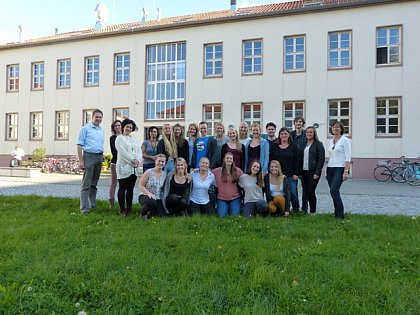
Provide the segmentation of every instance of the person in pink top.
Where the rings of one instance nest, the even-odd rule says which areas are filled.
[[[242,170],[236,166],[234,162],[232,153],[227,152],[224,157],[222,167],[216,168],[213,172],[216,182],[218,190],[217,203],[217,213],[219,217],[226,217],[227,215],[231,215],[235,216],[240,215],[241,205],[241,201],[240,194],[238,189],[238,185],[239,177],[243,175]]]

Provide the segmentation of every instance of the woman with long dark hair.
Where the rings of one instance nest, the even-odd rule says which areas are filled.
[[[143,173],[147,171],[149,169],[154,167],[155,165],[155,161],[157,152],[157,148],[159,135],[159,131],[157,127],[153,126],[148,128],[148,139],[144,140],[141,147],[142,151],[143,161]]]
[[[117,177],[116,168],[117,159],[118,153],[115,147],[115,143],[117,136],[121,134],[122,129],[121,128],[121,121],[117,119],[112,122],[111,126],[111,130],[112,134],[109,141],[110,141],[110,146],[112,157],[110,165],[111,177],[111,181],[109,189],[109,197],[108,199],[110,208],[113,208],[115,204],[115,193],[118,181]]]
[[[182,157],[188,164],[189,160],[189,147],[188,140],[185,139],[184,134],[184,130],[182,126],[178,123],[173,126],[173,132],[176,145],[177,149],[177,158]]]

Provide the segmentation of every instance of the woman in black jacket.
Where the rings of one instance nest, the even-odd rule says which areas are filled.
[[[311,215],[316,213],[316,208],[317,200],[315,191],[321,176],[322,169],[325,161],[325,150],[323,144],[318,139],[317,133],[315,128],[311,126],[312,127],[307,127],[306,132],[307,143],[305,148],[304,148],[302,161],[301,164],[301,174],[302,186],[306,191],[309,203]]]

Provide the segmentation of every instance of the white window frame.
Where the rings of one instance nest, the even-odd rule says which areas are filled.
[[[87,124],[88,123],[92,122],[92,114],[95,109],[84,109],[82,115],[82,124],[83,126]]]
[[[31,66],[32,71],[31,72],[31,89],[34,90],[43,90],[44,88],[44,72],[45,68],[44,62],[33,62]]]
[[[352,109],[352,103],[351,99],[330,99],[332,100],[328,100],[328,126],[331,126],[333,122],[338,121],[342,122],[345,128],[345,130],[344,134],[347,136],[351,137],[352,131],[352,121],[351,117]],[[333,111],[334,110],[338,111],[336,115],[331,115],[331,111]],[[345,115],[344,112],[347,111],[348,109],[348,115]],[[333,105],[336,106],[336,109],[332,108]],[[348,108],[346,108],[346,103],[348,104]],[[348,121],[348,123],[345,122]]]
[[[293,122],[294,122],[295,117],[301,117],[305,118],[305,110],[306,106],[305,101],[301,100],[299,101],[284,101],[283,104],[282,119],[283,117],[283,126],[288,128],[289,130],[293,130],[294,126]],[[285,107],[289,107],[290,106],[288,105],[291,105],[291,109]],[[302,107],[303,108],[298,108],[298,107]]]
[[[380,98],[376,98],[375,107],[375,129],[376,137],[400,137],[402,128],[401,111],[401,97],[382,97]],[[379,113],[379,102],[385,102],[384,105],[386,106],[380,106],[385,110]],[[385,132],[378,132],[378,127],[380,126],[385,127]],[[390,132],[390,128],[396,126],[397,126],[397,132]],[[396,101],[398,106],[390,106],[390,101]],[[391,124],[390,120],[397,119],[397,125]],[[385,124],[378,125],[378,120],[385,120]],[[397,109],[397,113],[395,113],[395,108]]]
[[[222,122],[222,104],[206,104],[204,105],[203,106],[203,113],[202,120],[206,122],[208,126],[208,135],[215,135],[214,130],[215,124],[219,122]]]
[[[376,65],[379,66],[400,65],[402,62],[402,26],[398,25],[399,26],[390,26],[378,27],[376,30]],[[379,63],[379,58],[380,50],[386,52],[386,62]],[[398,32],[398,38],[396,39],[391,33],[397,30]],[[397,61],[392,59],[397,55]],[[380,36],[380,32],[383,36]]]
[[[71,86],[71,59],[60,59],[62,60],[57,60],[57,88],[61,89],[66,88],[70,88]]]
[[[263,39],[253,39],[249,40],[244,40],[242,44],[242,75],[263,74]],[[247,64],[249,60],[250,64]],[[250,69],[247,68],[250,66]]]
[[[113,108],[113,120],[118,120],[122,121],[127,118],[129,118],[129,108],[127,107],[120,107],[118,108]]]
[[[293,72],[306,71],[306,35],[295,35],[293,36],[285,36],[284,39],[284,67],[283,65],[284,72]],[[287,65],[291,63],[292,67],[288,69]],[[303,38],[303,44],[299,42]],[[304,66],[300,67],[300,65],[302,62]],[[301,45],[303,47],[303,51],[302,49]],[[290,60],[291,57],[291,62]],[[299,63],[299,68],[298,66]]]
[[[212,43],[204,45],[204,78],[213,77],[219,77],[223,76],[223,43]]]
[[[55,132],[55,139],[58,140],[68,140],[69,138],[69,127],[70,111],[66,110],[62,110],[64,111],[56,111],[55,116],[55,127],[56,125]]]
[[[152,45],[146,46],[146,110],[145,108],[146,115],[145,119],[149,121],[154,120],[176,120],[185,119],[185,97],[186,87],[185,83],[186,73],[186,42],[177,42],[173,43]]]
[[[114,55],[114,84],[128,84],[130,81],[130,55],[129,51],[124,53],[118,53]]]
[[[257,102],[253,103],[243,103],[241,107],[241,121],[247,123],[249,127],[251,127],[253,123],[257,123],[261,125],[263,120],[262,113],[262,103],[260,102]],[[245,114],[249,111],[249,116]],[[250,108],[250,110],[247,109],[248,105]]]
[[[43,112],[31,112],[30,115],[30,140],[42,140],[43,136]]]
[[[99,84],[99,69],[100,63],[99,56],[88,56],[90,57],[85,57],[85,79],[84,81],[85,87],[92,86],[98,86]]]
[[[352,33],[349,29],[348,31],[340,31],[332,32],[328,33],[328,69],[347,69],[352,67]],[[337,65],[331,63],[333,59],[337,59]],[[333,41],[332,38],[333,36],[337,36],[337,41]],[[332,58],[331,54],[336,54],[336,58]],[[348,60],[348,64],[344,64],[344,60]],[[348,39],[345,38],[347,34],[348,35]],[[348,53],[348,57],[344,56]],[[334,46],[333,43],[337,43]]]
[[[11,65],[7,65],[7,92],[18,92],[19,90],[19,64],[15,64]]]
[[[18,113],[6,113],[6,129],[5,140],[17,140],[18,138]]]

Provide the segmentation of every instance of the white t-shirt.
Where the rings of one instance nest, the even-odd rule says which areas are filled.
[[[209,172],[208,173],[207,177],[203,180],[201,178],[199,172],[191,172],[191,176],[193,181],[192,185],[192,189],[190,195],[190,201],[194,202],[194,203],[203,205],[209,203],[209,196],[208,192],[210,185],[214,183],[215,182],[215,178],[213,174]]]
[[[328,148],[329,156],[328,167],[343,167],[345,166],[345,162],[350,162],[351,160],[351,145],[350,141],[347,137],[343,136],[341,136],[339,140],[335,143],[334,144],[334,139],[330,139]]]

